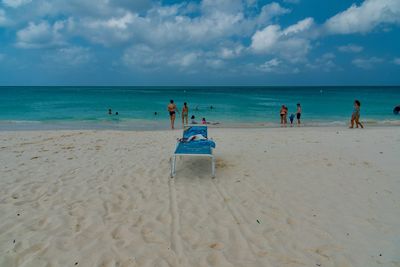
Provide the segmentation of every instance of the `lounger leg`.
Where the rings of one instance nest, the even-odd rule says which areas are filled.
[[[212,162],[212,178],[216,177],[215,176],[215,157],[214,156],[211,158]]]

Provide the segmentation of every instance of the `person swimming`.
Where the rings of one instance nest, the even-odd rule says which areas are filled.
[[[185,120],[186,122],[186,126],[188,123],[188,115],[189,109],[186,102],[185,101],[182,109],[182,125],[185,125]]]
[[[112,115],[112,109],[108,109],[108,114],[111,115]]]
[[[178,110],[176,104],[175,105],[174,100],[170,100],[170,103],[168,104],[167,109],[169,113],[171,125],[171,129],[174,129],[174,124],[176,116],[176,112],[178,112]]]

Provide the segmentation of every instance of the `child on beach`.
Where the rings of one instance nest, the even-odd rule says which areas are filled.
[[[207,122],[205,118],[202,118],[202,124],[207,124]]]
[[[361,128],[365,128],[364,127],[359,120],[360,116],[360,108],[361,104],[359,100],[355,100],[354,103],[354,108],[351,119],[351,124],[349,128],[354,128],[354,123],[356,124],[356,128],[359,128],[359,125]]]
[[[290,120],[291,127],[293,127],[293,122],[295,117],[296,116],[292,113],[289,118]]]

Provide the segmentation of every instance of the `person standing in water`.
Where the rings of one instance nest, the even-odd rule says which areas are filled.
[[[302,109],[300,103],[297,104],[297,109],[296,113],[297,123],[299,127],[301,123],[300,119],[301,121],[301,117]]]
[[[360,116],[360,108],[361,104],[359,100],[355,100],[354,103],[354,108],[351,119],[351,123],[350,128],[354,128],[354,123],[356,124],[356,128],[359,128],[359,125],[361,128],[365,128],[364,127],[359,120]]]
[[[171,129],[174,129],[174,124],[176,116],[176,112],[178,112],[178,110],[176,104],[175,105],[174,100],[170,100],[170,104],[167,107],[167,109],[169,113],[171,125]]]
[[[188,117],[189,109],[186,102],[185,101],[182,109],[182,125],[185,125],[185,121],[186,121],[186,125],[188,125]]]
[[[282,105],[280,112],[281,121],[281,125],[284,126],[286,126],[287,122],[287,120],[288,108],[284,105]]]
[[[290,126],[293,127],[293,122],[295,117],[296,116],[292,113],[289,118],[290,120]]]
[[[280,111],[280,122],[282,126],[284,123],[285,110],[285,106],[283,105],[282,104]]]

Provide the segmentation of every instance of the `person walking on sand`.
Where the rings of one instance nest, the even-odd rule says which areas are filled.
[[[354,107],[351,119],[351,124],[349,128],[354,128],[354,123],[356,124],[356,128],[359,128],[359,125],[361,128],[365,128],[364,127],[359,120],[360,116],[360,108],[361,104],[359,100],[355,100],[354,103]]]
[[[182,109],[182,125],[185,125],[185,121],[186,121],[186,125],[188,125],[188,117],[189,109],[186,102],[185,101]]]
[[[301,123],[300,119],[301,121],[301,117],[302,109],[300,103],[297,104],[297,109],[296,113],[297,123],[299,127]]]
[[[168,106],[167,105],[167,109],[169,113],[171,125],[171,129],[174,129],[174,125],[176,116],[176,112],[178,112],[178,110],[176,104],[175,105],[174,100],[170,100],[170,102]]]

